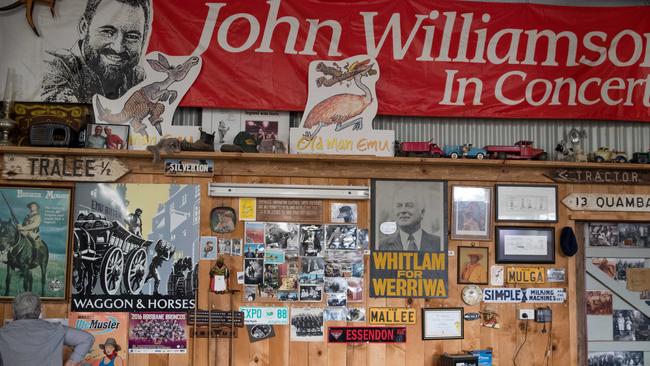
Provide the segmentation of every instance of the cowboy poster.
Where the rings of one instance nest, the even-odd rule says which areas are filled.
[[[71,192],[67,189],[46,189],[15,187],[0,187],[0,297],[12,297],[26,290],[34,292],[43,298],[56,299],[63,299],[66,293],[67,253],[67,246],[69,231],[70,207]]]
[[[73,252],[73,272],[72,311],[138,312],[145,311],[183,311],[193,309],[197,283],[196,276],[199,245],[200,189],[199,185],[157,184],[77,184],[75,191],[75,214]]]
[[[108,365],[112,363],[115,366],[127,366],[127,362],[128,320],[128,313],[93,313],[71,312],[69,319],[69,325],[74,328],[86,331],[93,335],[95,339],[93,346],[84,359],[80,364],[82,366],[91,366]]]
[[[129,317],[129,353],[186,353],[188,335],[186,313],[164,313],[152,312],[150,313],[131,313]]]

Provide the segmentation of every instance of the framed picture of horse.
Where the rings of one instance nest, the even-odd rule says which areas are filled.
[[[12,298],[23,291],[30,291],[39,295],[44,299],[66,299],[67,254],[71,203],[71,190],[63,188],[0,187],[0,249],[0,298]]]

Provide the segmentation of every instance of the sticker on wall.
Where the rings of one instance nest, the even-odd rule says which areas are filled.
[[[566,269],[564,268],[547,268],[546,270],[546,274],[547,282],[557,283],[561,283],[566,282]]]
[[[256,198],[239,198],[239,219],[242,221],[256,221]]]
[[[406,343],[406,327],[328,327],[328,342],[331,343]]]
[[[234,209],[230,207],[216,207],[211,210],[210,217],[210,223],[211,231],[218,233],[229,233],[234,231],[236,227],[237,217],[236,213]]]
[[[504,284],[504,267],[502,266],[496,265],[492,265],[490,268],[490,285],[493,286],[503,286]]]
[[[217,257],[217,245],[218,241],[217,237],[211,236],[202,236],[200,239],[200,260],[215,260]]]
[[[261,325],[247,325],[247,329],[250,343],[254,343],[260,341],[271,338],[275,336],[274,328],[273,325],[259,324]]]
[[[378,101],[375,87],[380,75],[378,62],[368,55],[358,55],[340,61],[318,60],[310,62],[308,76],[308,100],[299,128],[292,128],[290,132],[291,154],[334,154],[394,156],[394,131],[372,129],[372,123],[377,113]]]

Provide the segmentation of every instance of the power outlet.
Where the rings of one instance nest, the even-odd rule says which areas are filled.
[[[535,318],[535,314],[533,309],[519,309],[519,317],[518,315],[519,320],[534,320]]]

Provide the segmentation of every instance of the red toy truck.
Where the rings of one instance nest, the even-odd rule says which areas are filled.
[[[522,140],[517,142],[512,146],[489,145],[484,147],[491,158],[500,159],[523,159],[546,160],[548,159],[548,154],[542,149],[532,147],[533,141]]]
[[[399,143],[396,153],[397,156],[419,156],[439,158],[444,156],[444,152],[441,148],[430,140],[425,142],[405,142]]]

